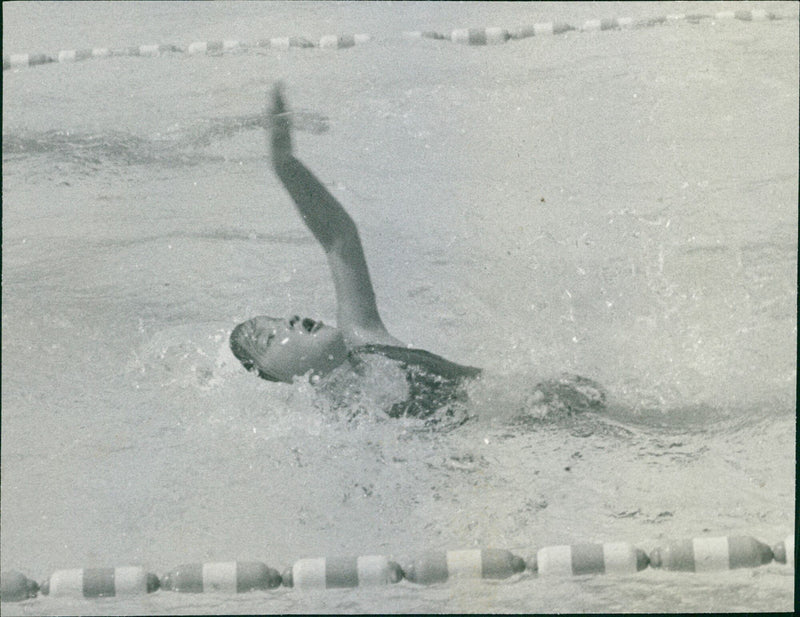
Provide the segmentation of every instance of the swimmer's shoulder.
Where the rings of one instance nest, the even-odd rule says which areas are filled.
[[[404,347],[393,345],[370,343],[355,347],[350,351],[350,355],[356,358],[366,355],[379,355],[398,362],[404,365],[417,367],[428,373],[435,374],[449,380],[478,377],[483,372],[480,368],[457,364],[437,355],[422,349]]]

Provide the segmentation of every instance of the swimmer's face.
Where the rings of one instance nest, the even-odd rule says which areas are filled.
[[[326,326],[322,322],[296,316],[289,319],[282,319],[260,316],[238,325],[231,334],[230,341],[231,350],[248,370],[257,370],[260,376],[270,380],[291,383],[293,377],[303,375],[310,370],[316,375],[324,375],[340,365],[347,358],[347,351],[341,331],[334,327]]]

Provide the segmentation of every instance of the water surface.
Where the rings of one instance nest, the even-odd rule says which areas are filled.
[[[797,22],[704,21],[644,29],[538,37],[482,49],[400,36],[404,30],[523,24],[616,16],[651,17],[665,13],[659,4],[556,4],[5,3],[4,53],[54,52],[71,48],[353,32],[373,33],[371,44],[335,52],[313,49],[207,56],[124,57],[5,71],[3,92],[2,491],[2,565],[42,580],[55,569],[139,563],[160,574],[183,562],[256,559],[281,569],[304,556],[383,553],[396,557],[421,551],[486,546],[513,549],[525,558],[544,545],[589,541],[629,541],[647,550],[675,538],[746,533],[773,544],[794,529],[795,464],[798,59]],[[471,389],[473,420],[453,431],[429,430],[413,420],[386,420],[376,407],[349,423],[307,384],[275,385],[244,373],[226,348],[232,326],[255,314],[306,314],[335,324],[333,292],[325,260],[269,168],[258,118],[271,83],[285,79],[290,106],[301,112],[296,151],[346,206],[359,226],[384,322],[397,338],[487,371]],[[606,612],[791,610],[794,572],[774,563],[756,570],[692,575],[647,570],[631,577],[589,577],[552,582],[525,575],[511,581],[302,594],[287,589],[232,598],[158,593],[141,600],[72,601],[46,597],[3,609],[24,614],[331,612]],[[531,406],[531,386],[566,370],[601,381],[610,395],[607,412],[571,417]],[[682,12],[710,13],[730,5],[685,3]],[[788,16],[794,4],[757,5]]]

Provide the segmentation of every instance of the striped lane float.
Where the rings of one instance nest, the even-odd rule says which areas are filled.
[[[535,36],[535,31],[533,25],[525,25],[527,26],[522,26],[509,30],[509,37],[512,39],[517,40],[531,37]]]
[[[302,37],[276,37],[278,38],[263,39],[259,40],[256,44],[257,47],[278,49],[283,50],[287,50],[292,47],[301,48],[311,48],[315,45],[310,41]]]
[[[453,30],[450,36],[450,40],[454,42],[471,45],[488,45],[505,43],[510,37],[508,31],[502,28],[496,27],[480,28],[461,29]]]
[[[697,24],[704,20],[710,20],[714,18],[714,16],[709,14],[696,14],[698,13],[686,14],[681,13],[679,14],[670,14],[665,17],[667,22],[675,22],[684,21],[693,24]]]
[[[419,584],[433,584],[453,579],[504,579],[525,570],[525,563],[523,559],[504,549],[474,549],[427,553],[403,563],[402,569],[406,579]]]
[[[714,14],[713,17],[719,20],[729,20],[734,19],[744,21],[767,21],[783,19],[783,17],[762,9],[754,9],[750,10],[721,11]]]
[[[305,590],[375,586],[395,583],[403,578],[403,572],[399,565],[384,556],[370,555],[371,556],[314,558],[301,559],[283,573],[282,578],[284,586]]]
[[[154,574],[146,572],[143,568],[137,566],[119,567],[57,570],[39,586],[43,595],[82,597],[88,598],[121,596],[126,595],[143,595],[156,591],[160,585],[159,579]]]
[[[776,562],[789,565],[791,567],[795,567],[795,555],[794,534],[791,534],[782,541],[772,547],[774,558]]]
[[[115,57],[125,57],[138,55],[138,48],[134,46],[128,46],[130,47],[114,48],[110,48],[110,56]]]
[[[590,543],[544,547],[537,552],[535,568],[540,576],[566,576],[592,574],[631,574],[645,569],[650,562],[645,552],[627,543],[620,542],[614,543],[594,544]]]
[[[187,53],[191,55],[202,54],[217,55],[228,52],[245,49],[247,45],[237,40],[225,40],[223,41],[199,41],[191,43],[186,49]]]
[[[722,537],[686,539],[667,546],[654,549],[650,555],[650,563],[652,567],[670,570],[700,572],[733,569],[747,567],[755,567],[769,563],[774,559],[770,547],[749,536],[729,536]]]
[[[444,40],[448,38],[448,36],[444,34],[438,32],[432,31],[408,31],[403,33],[404,37],[412,39],[417,39],[424,38],[438,40]]]
[[[12,54],[3,56],[3,70],[28,66],[35,66],[55,62],[56,60],[52,57],[46,54],[38,53],[40,54]]]
[[[662,25],[667,24],[668,20],[666,16],[659,16],[659,17],[640,19],[634,22],[634,27],[641,28],[653,27],[658,25]]]
[[[131,46],[117,50],[112,50],[112,55],[119,55],[136,57],[140,56],[149,57],[153,57],[161,55],[162,53],[180,51],[178,47],[170,44],[156,45],[151,45]]]
[[[29,579],[24,575],[17,571],[12,570],[0,572],[0,601],[5,602],[13,602],[22,601],[31,598],[35,598],[39,589],[39,585],[33,580]]]
[[[80,50],[63,50],[58,52],[57,60],[60,63],[81,61],[94,57],[92,49],[84,49]]]
[[[184,564],[175,568],[161,577],[161,588],[170,591],[189,593],[217,592],[234,593],[241,593],[256,590],[266,590],[278,587],[281,583],[281,577],[279,572],[261,562],[235,562],[198,563]]]
[[[744,21],[763,21],[776,19],[775,15],[767,11],[759,9],[754,9],[752,10],[739,10],[735,11],[734,16],[736,19]]]
[[[711,19],[711,15],[703,14],[689,14],[684,16],[684,20],[692,24],[697,24],[706,19]]]
[[[190,44],[187,48],[187,53],[191,55],[200,54],[220,52],[222,51],[222,42],[212,42],[198,41]]]
[[[371,35],[367,34],[345,34],[343,35],[325,35],[320,38],[318,46],[322,49],[340,49],[347,48],[362,44],[371,40]]]
[[[537,23],[533,25],[534,36],[550,35],[561,34],[566,32],[575,30],[576,28],[566,23],[551,22]]]
[[[616,18],[609,18],[607,19],[598,19],[586,21],[581,27],[581,31],[585,32],[594,31],[603,31],[617,29],[620,27]]]
[[[181,51],[180,48],[175,45],[169,44],[151,44],[149,45],[142,45],[138,47],[138,53],[134,55],[145,57],[156,57],[166,53],[177,52]]]
[[[241,51],[247,48],[247,43],[237,40],[223,40],[223,52]]]

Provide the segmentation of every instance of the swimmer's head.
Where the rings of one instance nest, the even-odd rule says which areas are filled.
[[[257,371],[260,377],[271,381],[291,383],[293,377],[303,375],[311,370],[314,375],[325,375],[347,359],[347,351],[341,331],[334,327],[326,326],[322,322],[296,316],[289,319],[283,319],[259,316],[238,325],[231,333],[230,342],[231,350],[247,370]]]

